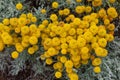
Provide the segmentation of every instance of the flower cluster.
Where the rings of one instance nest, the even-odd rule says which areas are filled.
[[[38,29],[37,25],[34,23],[38,20],[37,19],[32,13],[27,13],[29,14],[21,14],[19,18],[15,18],[5,19],[1,22],[3,23],[0,23],[0,45],[1,43],[0,47],[0,51],[2,51],[5,47],[6,46],[15,46],[16,51],[13,51],[11,54],[12,58],[18,58],[19,54],[19,53],[24,52],[22,51],[26,48],[28,48],[28,52],[29,54],[33,54],[36,50],[37,52],[38,46],[36,45],[38,42],[38,37],[39,39],[41,32],[40,34],[40,29]]]
[[[106,9],[102,8],[101,8],[96,12],[94,12],[93,7],[97,7],[102,5],[102,0],[88,0],[86,1],[90,2],[92,6],[88,5],[87,6],[83,5],[77,5],[74,10],[68,9],[70,8],[59,9],[57,13],[52,13],[49,18],[50,20],[45,19],[38,25],[36,25],[37,21],[37,19],[32,13],[22,14],[21,14],[19,18],[16,17],[8,19],[4,19],[0,24],[0,51],[2,51],[6,47],[14,46],[16,50],[11,53],[11,57],[15,59],[19,57],[19,53],[23,52],[26,48],[28,52],[28,54],[33,55],[39,48],[38,43],[40,42],[44,48],[45,52],[41,55],[40,56],[41,60],[45,60],[46,65],[52,65],[55,71],[55,77],[57,78],[61,78],[64,71],[67,75],[70,80],[79,80],[79,77],[74,69],[78,69],[82,65],[88,64],[90,61],[94,68],[93,70],[96,74],[101,72],[101,70],[100,66],[102,62],[102,58],[107,56],[108,52],[106,48],[108,42],[112,42],[114,38],[113,34],[114,34],[115,25],[111,22],[119,15],[114,7],[110,7]],[[51,9],[58,9],[59,7],[59,3],[57,1],[52,3],[51,7],[53,8]],[[21,3],[18,3],[16,6],[17,10],[22,10],[23,7]],[[44,14],[46,13],[46,9],[41,9],[40,13]],[[81,0],[76,0],[76,3],[80,3],[83,1]],[[111,0],[108,2],[113,3],[116,1],[112,0]],[[64,18],[64,20],[61,19]]]
[[[78,80],[79,78],[77,74],[74,70],[75,69],[80,68],[81,65],[87,64],[91,61],[94,67],[93,71],[96,73],[100,73],[102,71],[101,70],[100,66],[102,62],[102,58],[107,56],[108,54],[108,52],[106,48],[108,42],[109,42],[113,41],[114,37],[113,35],[114,33],[115,26],[112,22],[112,20],[118,16],[116,9],[114,7],[110,7],[106,10],[103,8],[102,8],[96,12],[92,12],[92,6],[89,6],[77,5],[74,11],[78,14],[76,15],[81,15],[85,13],[87,13],[87,15],[85,15],[82,17],[78,17],[75,15],[71,13],[70,9],[66,8],[62,9],[61,11],[61,8],[58,12],[59,15],[58,17],[57,14],[52,14],[50,15],[51,23],[46,24],[47,26],[43,31],[41,34],[42,41],[42,45],[44,46],[45,51],[43,55],[41,55],[41,59],[45,61],[47,65],[53,65],[54,70],[56,71],[55,76],[57,78],[61,78],[63,72],[66,72],[70,80]],[[92,3],[93,7],[96,7],[102,5],[102,0],[93,0]],[[53,2],[54,6],[54,8],[57,8],[59,3]],[[59,16],[61,17],[65,17],[65,21],[63,21],[59,20]],[[76,0],[76,2],[81,2],[81,0]]]

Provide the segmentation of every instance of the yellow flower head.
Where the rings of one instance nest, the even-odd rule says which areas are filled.
[[[68,68],[72,68],[73,66],[73,62],[71,60],[67,60],[65,63],[65,67]]]
[[[67,59],[65,56],[61,56],[63,57],[60,57],[60,61],[63,63],[64,63],[68,60]]]
[[[11,57],[14,59],[18,58],[19,54],[17,51],[13,51],[11,54]]]
[[[50,56],[53,56],[57,54],[57,50],[54,48],[52,47],[47,50],[49,51],[47,51]]]
[[[84,12],[85,10],[85,6],[77,6],[75,9],[76,13],[80,14]]]
[[[52,4],[52,8],[58,8],[59,5],[58,2],[53,2]]]
[[[23,17],[22,17],[18,19],[18,24],[21,26],[25,26],[27,23],[27,19]]]
[[[50,18],[52,21],[57,21],[58,18],[56,14],[52,14],[51,13]]]
[[[31,22],[35,23],[36,21],[37,23],[37,19],[34,15],[32,18],[31,16]]]
[[[97,47],[96,49],[95,47],[95,52],[97,56],[101,56],[102,55],[104,51],[103,52],[103,48],[99,47]]]
[[[67,8],[66,7],[63,11],[63,14],[66,16],[70,14],[70,10]]]
[[[35,49],[33,47],[29,47],[28,50],[28,54],[32,54],[31,55],[35,53]]]
[[[9,23],[9,19],[4,19],[3,22],[4,25],[9,25],[10,21]]]
[[[114,2],[115,4],[116,0],[109,0],[109,2],[113,4]]]
[[[56,79],[57,78],[61,78],[62,77],[62,73],[57,71],[55,74]]]
[[[46,12],[46,10],[45,9],[41,9],[40,13],[41,12],[43,14],[47,13]]]
[[[102,62],[103,61],[99,58],[95,58],[92,62],[92,65],[95,66],[99,66]]]
[[[100,73],[101,72],[101,68],[99,67],[95,67],[93,71],[96,73]]]
[[[80,3],[81,2],[83,1],[81,0],[76,0],[76,2]]]
[[[29,32],[29,27],[28,26],[25,26],[21,27],[21,33],[24,34],[28,34]]]
[[[115,18],[119,15],[118,14],[115,8],[113,7],[111,7],[107,9],[107,13],[109,17],[110,16],[111,18]]]
[[[98,12],[99,17],[103,18],[106,14],[106,10],[102,8],[102,10],[101,8]]]
[[[51,65],[53,62],[52,58],[47,58],[46,60],[46,64],[49,65]]]
[[[22,10],[23,6],[22,3],[17,3],[16,6],[17,11],[18,10]]]
[[[98,43],[100,47],[106,47],[107,43],[107,40],[103,38],[102,38],[98,40]]]
[[[85,11],[86,13],[90,13],[92,11],[92,7],[91,6],[87,6],[86,8],[85,6]]]
[[[38,38],[34,36],[31,36],[29,39],[29,43],[32,45],[34,45],[38,43]]]

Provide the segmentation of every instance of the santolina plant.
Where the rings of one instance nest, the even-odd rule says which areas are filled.
[[[0,24],[0,51],[2,52],[6,47],[10,47],[14,46],[15,50],[11,52],[11,58],[16,59],[17,59],[22,52],[26,49],[27,49],[27,53],[24,54],[34,55],[40,48],[39,46],[43,46],[44,50],[44,52],[40,55],[40,59],[48,65],[53,67],[53,68],[55,72],[55,78],[62,78],[64,72],[65,73],[69,80],[79,80],[79,76],[77,72],[75,70],[79,69],[82,65],[91,64],[93,67],[93,71],[96,73],[100,73],[102,69],[101,68],[102,60],[105,57],[109,54],[108,50],[106,48],[107,44],[113,41],[114,39],[114,33],[115,25],[112,23],[114,19],[118,17],[118,14],[115,7],[110,6],[110,4],[114,4],[115,0],[111,0],[107,1],[108,7],[104,8],[99,7],[103,5],[103,1],[101,0],[89,0],[85,1],[90,4],[88,5],[83,4],[85,5],[80,4],[85,0],[76,0],[75,3],[78,4],[75,8],[71,10],[71,9],[67,7],[61,8],[61,7],[60,3],[56,1],[52,1],[51,8],[57,12],[53,13],[52,13],[48,15],[49,17],[48,19],[44,19],[40,24],[36,24],[39,22],[34,14],[30,12],[28,13],[22,13],[19,17],[5,18],[3,20]],[[16,9],[20,11],[23,10],[23,4],[19,2],[20,3],[16,4]],[[40,10],[41,14],[47,14],[47,10],[43,8],[43,9]],[[66,0],[67,4],[71,4],[72,0]],[[41,45],[39,44],[37,43],[41,43]],[[98,8],[98,10],[95,9]]]

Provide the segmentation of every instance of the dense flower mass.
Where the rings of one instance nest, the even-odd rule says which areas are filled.
[[[41,22],[41,24],[37,25],[37,17],[35,17],[32,13],[22,14],[18,17],[19,18],[15,17],[9,19],[5,18],[0,24],[0,51],[3,51],[6,46],[14,46],[16,50],[12,52],[11,55],[12,58],[16,59],[18,58],[20,53],[21,53],[26,49],[27,49],[27,53],[31,55],[34,55],[39,48],[40,45],[37,43],[41,43],[41,46],[45,47],[44,48],[44,52],[41,56],[40,54],[40,59],[44,61],[48,65],[52,65],[55,71],[55,76],[56,78],[60,78],[64,75],[61,74],[66,71],[66,74],[70,80],[79,80],[79,76],[76,74],[78,73],[73,70],[79,68],[83,65],[88,64],[90,61],[94,68],[93,71],[96,73],[100,73],[102,69],[101,70],[100,66],[102,63],[102,58],[107,56],[108,54],[108,50],[106,49],[107,43],[108,43],[114,40],[114,35],[113,37],[115,26],[112,22],[118,15],[117,10],[113,7],[108,7],[107,9],[101,8],[97,11],[94,12],[94,8],[99,7],[102,5],[102,0],[88,0],[86,1],[91,2],[91,5],[78,5],[72,10],[68,8],[60,9],[55,13],[50,14],[49,20],[46,19]],[[56,9],[59,8],[59,2],[56,1],[51,4],[52,9],[58,10]],[[22,10],[23,7],[21,3],[16,4],[16,9],[21,10]],[[40,13],[44,14],[47,13],[47,9],[41,9]],[[77,2],[78,4],[82,2],[82,0],[76,0],[76,4]],[[114,0],[109,0],[110,3],[114,3],[116,1]],[[64,20],[61,19],[64,18]]]

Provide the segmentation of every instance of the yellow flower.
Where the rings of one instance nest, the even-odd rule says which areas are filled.
[[[116,0],[109,0],[109,2],[113,4],[113,2],[114,4]]]
[[[49,51],[47,51],[50,56],[53,56],[59,53],[57,51],[55,48],[52,47],[47,50]]]
[[[102,38],[98,40],[98,42],[99,46],[104,47],[106,47],[107,43],[106,39]]]
[[[69,77],[70,79],[71,80],[79,80],[79,78],[77,74],[75,73],[70,73]]]
[[[57,21],[58,18],[56,14],[52,14],[51,13],[50,18],[52,21]]]
[[[63,28],[64,28],[65,31],[69,31],[71,27],[70,24],[64,24]]]
[[[15,26],[19,25],[18,24],[18,18],[10,18],[10,25]]]
[[[4,19],[3,22],[4,25],[9,25],[10,21],[9,23],[9,19]]]
[[[27,19],[22,17],[18,19],[18,24],[21,26],[25,26],[27,23]]]
[[[83,60],[88,60],[90,58],[90,54],[88,53],[84,53],[86,54],[81,54],[82,61]]]
[[[81,24],[81,22],[80,18],[75,18],[73,21],[74,25],[76,25],[77,26]]]
[[[24,34],[28,34],[29,32],[29,27],[28,26],[25,26],[21,27],[21,33]]]
[[[45,55],[43,53],[41,56],[40,54],[40,59],[43,60],[45,60]]]
[[[33,15],[32,13],[28,13],[27,16],[28,19],[30,19],[34,16]]]
[[[93,34],[93,35],[97,34],[98,30],[98,27],[96,25],[92,25],[89,29]]]
[[[68,33],[70,33],[68,34],[72,36],[75,35],[76,31],[74,28],[73,28],[71,28]]]
[[[61,54],[67,54],[67,49],[62,49],[61,52]]]
[[[4,44],[12,44],[13,38],[9,35],[7,35],[3,37],[3,40]]]
[[[92,62],[92,65],[95,66],[99,66],[102,62],[103,61],[99,58],[95,58]]]
[[[70,10],[67,8],[66,7],[63,11],[63,14],[66,16],[70,14]]]
[[[55,77],[57,78],[61,78],[62,77],[62,73],[58,71],[55,73]]]
[[[32,45],[34,45],[38,43],[38,41],[37,37],[33,36],[32,35],[29,39],[29,43]]]
[[[93,39],[93,34],[89,31],[88,31],[84,33],[84,39],[86,39],[86,41],[89,41],[87,42],[91,41],[92,37]]]
[[[76,0],[77,3],[78,1],[78,3],[83,1],[81,0]]]
[[[31,16],[31,22],[35,23],[36,21],[37,23],[37,19],[34,15],[32,18]]]
[[[94,0],[93,2],[92,0],[92,4],[95,8],[97,6],[101,6],[102,4],[102,0]]]
[[[75,8],[75,12],[79,14],[83,13],[85,10],[85,6],[78,6]]]
[[[86,13],[90,13],[92,11],[92,7],[91,6],[87,6],[86,8],[85,6],[85,11]]]
[[[65,67],[68,68],[72,68],[73,66],[73,62],[71,60],[67,60],[65,63]]]
[[[21,10],[23,7],[22,3],[17,3],[16,5],[16,9],[19,10]]]
[[[86,40],[85,39],[80,37],[80,38],[77,39],[77,44],[79,48],[84,47],[86,44]]]
[[[33,47],[29,47],[28,50],[28,54],[32,54],[31,55],[35,53],[35,49]]]
[[[100,73],[101,72],[101,68],[99,67],[95,67],[94,70],[95,73]]]
[[[77,48],[77,41],[73,39],[71,41],[70,39],[69,46],[69,47],[73,49]]]
[[[101,57],[106,57],[108,54],[108,50],[104,49],[103,48],[103,52],[105,53],[101,54]]]
[[[52,4],[52,8],[58,8],[59,5],[58,2],[53,2]]]
[[[111,34],[107,34],[105,37],[106,40],[110,42],[114,40],[114,36]]]
[[[52,58],[47,58],[46,60],[46,64],[49,65],[51,65],[53,62]]]
[[[42,24],[46,26],[48,25],[48,19],[47,21],[46,19],[42,21]]]
[[[105,19],[104,22],[105,25],[109,25],[110,24],[110,20],[109,19]]]
[[[99,17],[103,18],[106,14],[106,10],[102,8],[102,10],[101,8],[98,12]]]
[[[78,35],[82,35],[83,33],[83,29],[79,28],[77,28],[76,32]]]
[[[43,14],[47,13],[46,12],[46,10],[45,9],[41,9],[40,13],[41,12]]]
[[[79,55],[73,55],[75,56],[71,56],[71,60],[74,62],[79,62],[81,58]]]
[[[24,47],[19,43],[17,43],[16,42],[15,47],[18,52],[22,52],[24,49]]]
[[[115,25],[113,24],[109,24],[107,27],[108,30],[113,31],[115,29]]]
[[[29,28],[31,33],[33,33],[37,31],[37,26],[35,24],[31,24]]]
[[[113,7],[111,7],[107,9],[107,13],[109,17],[110,16],[111,18],[115,18],[119,15],[118,14],[115,8]]]
[[[11,57],[14,59],[18,58],[19,54],[17,51],[13,51],[11,54]]]
[[[72,14],[71,14],[67,17],[69,17],[72,22],[75,18],[76,17]]]
[[[94,49],[96,50],[95,51],[96,55],[102,57],[100,56],[104,53],[103,48],[99,47],[98,47]]]
[[[63,63],[64,63],[68,60],[67,59],[65,56],[61,56],[63,57],[60,57],[60,61]]]
[[[64,14],[63,10],[59,10],[58,14],[59,12],[59,15],[63,15]]]
[[[27,15],[23,13],[20,15],[20,18],[27,18]]]
[[[44,45],[51,46],[52,43],[50,42],[53,41],[49,38],[46,38],[44,42]]]
[[[81,50],[82,55],[83,54],[87,54],[89,51],[90,50],[86,47],[82,47]]]
[[[98,34],[100,37],[104,37],[106,34],[107,33],[105,29],[102,28],[98,30]]]
[[[54,37],[52,40],[52,46],[59,46],[60,44],[60,39],[58,37]]]

